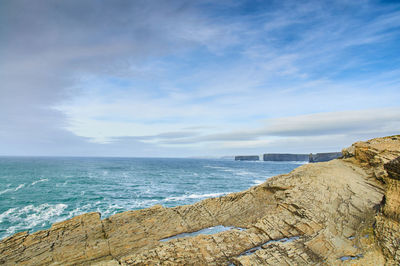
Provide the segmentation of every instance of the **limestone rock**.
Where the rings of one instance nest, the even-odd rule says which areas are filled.
[[[257,161],[259,160],[259,156],[257,155],[248,155],[246,156],[235,156],[235,161]]]
[[[395,179],[400,180],[400,157],[397,158],[391,161],[384,165],[384,167],[388,174],[390,178],[391,178]]]
[[[380,180],[386,184],[385,195],[380,205],[380,212],[375,218],[375,228],[374,233],[376,234],[378,243],[386,257],[387,264],[400,265],[400,135],[375,139],[365,142],[360,142],[353,144],[348,150],[347,154],[351,153],[364,168],[367,169],[372,176]]]
[[[219,198],[207,199],[194,204],[170,208],[165,208],[159,205],[143,210],[123,212],[101,220],[99,213],[88,213],[54,225],[50,229],[30,234],[22,232],[0,241],[0,264],[43,265],[57,264],[70,265],[182,265],[255,265],[350,264],[369,265],[395,264],[400,262],[399,245],[399,181],[396,177],[398,163],[394,160],[400,156],[400,136],[394,136],[356,143],[342,152],[345,158],[327,162],[303,165],[288,174],[275,176],[264,183],[242,192],[230,194]],[[188,236],[164,241],[160,240],[183,233],[192,232],[219,225],[245,229],[233,229],[209,235]]]
[[[330,152],[328,153],[322,153],[310,154],[309,158],[309,162],[315,163],[316,162],[324,162],[336,159],[341,157],[342,155],[342,153],[340,152]]]
[[[273,153],[263,154],[263,160],[266,161],[308,161],[309,159],[309,154],[283,154],[277,153],[279,154]]]

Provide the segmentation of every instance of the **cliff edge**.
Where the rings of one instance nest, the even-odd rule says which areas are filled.
[[[242,192],[229,194],[223,197],[203,200],[195,204],[169,208],[158,206],[146,209],[121,213],[102,220],[99,213],[88,213],[54,225],[49,229],[30,234],[21,232],[2,240],[0,244],[0,264],[41,265],[57,264],[70,265],[80,264],[105,265],[173,265],[177,264],[200,265],[287,265],[310,264],[336,265],[340,264],[373,265],[398,265],[400,261],[400,136],[391,136],[354,144],[343,151],[344,158],[322,163],[306,164],[287,174],[275,176],[264,183]],[[193,232],[219,225],[234,228],[214,234],[168,238],[184,233]]]

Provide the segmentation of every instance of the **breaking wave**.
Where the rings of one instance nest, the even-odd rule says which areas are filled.
[[[32,186],[40,182],[45,182],[50,180],[47,179],[42,179],[32,182],[31,186],[32,184]]]
[[[5,233],[12,234],[21,230],[28,230],[34,227],[39,225],[44,226],[51,223],[56,222],[59,217],[68,206],[69,205],[63,204],[56,204],[52,205],[48,204],[42,204],[38,206],[28,205],[22,208],[12,208],[0,214],[0,222],[11,222],[16,225],[8,227]]]
[[[252,182],[256,185],[259,185],[265,182],[265,180],[255,180]]]
[[[25,186],[25,184],[21,184],[15,188],[8,188],[2,191],[0,191],[0,195],[11,191],[15,191],[14,192],[19,190]]]
[[[169,197],[164,200],[165,201],[182,201],[188,199],[200,199],[216,197],[222,196],[233,192],[220,192],[222,193],[218,193],[200,194],[192,194],[180,196],[174,197]]]

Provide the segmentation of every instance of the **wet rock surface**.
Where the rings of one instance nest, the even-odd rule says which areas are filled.
[[[0,264],[41,265],[57,264],[70,265],[82,264],[105,265],[174,265],[178,264],[195,265],[291,265],[314,264],[336,265],[345,264],[374,265],[392,264],[396,265],[400,262],[399,243],[399,214],[400,186],[396,177],[398,165],[394,160],[400,158],[400,136],[395,136],[356,143],[342,151],[345,158],[327,162],[303,165],[288,174],[276,176],[261,184],[242,192],[229,194],[223,197],[203,200],[195,204],[169,208],[158,206],[142,210],[119,213],[101,221],[99,213],[88,213],[63,222],[54,224],[50,229],[30,234],[22,232],[0,241]],[[200,234],[160,241],[179,234],[194,232],[216,226],[234,227],[232,229],[212,234]]]

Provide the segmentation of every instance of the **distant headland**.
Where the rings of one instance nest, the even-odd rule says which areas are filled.
[[[342,156],[342,152],[328,152],[326,153],[320,153],[312,154],[314,153],[306,154],[300,154],[278,153],[271,153],[263,154],[263,161],[307,161],[311,163],[320,162],[324,162],[339,158]],[[235,156],[235,161],[257,161],[261,158],[257,155],[241,155],[239,156]]]

